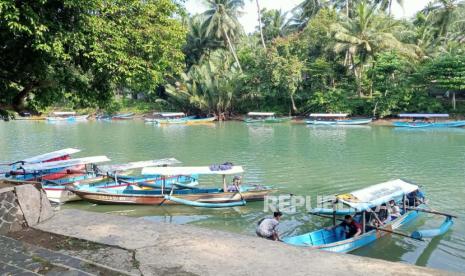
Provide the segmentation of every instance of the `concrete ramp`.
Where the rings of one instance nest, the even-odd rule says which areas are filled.
[[[177,225],[147,221],[143,219],[68,209],[60,211],[52,218],[34,227],[39,230],[91,241],[134,251],[141,272],[145,275],[285,275],[417,275],[447,275],[451,273],[416,266],[390,262],[368,258],[294,247],[281,243],[248,236],[185,225]]]

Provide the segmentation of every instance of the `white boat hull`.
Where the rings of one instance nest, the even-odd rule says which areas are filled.
[[[56,203],[64,203],[73,201],[77,201],[81,200],[81,198],[72,192],[67,190],[63,188],[44,188],[44,189],[49,200]]]

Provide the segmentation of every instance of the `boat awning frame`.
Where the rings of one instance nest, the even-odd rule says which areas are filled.
[[[73,148],[65,148],[67,149],[63,149],[35,156],[24,159],[14,163],[37,163],[61,157],[70,155],[81,151],[81,150]]]
[[[152,114],[154,115],[158,115],[164,117],[173,117],[186,116],[186,114],[182,112],[156,112]]]
[[[229,175],[240,174],[244,172],[242,166],[233,166],[231,169],[227,170],[211,171],[209,166],[200,166],[196,167],[146,167],[142,169],[142,175],[159,175],[163,176],[184,175],[191,175],[195,174],[200,175]]]
[[[21,169],[28,171],[38,171],[49,170],[53,169],[70,167],[80,165],[84,165],[98,163],[107,162],[111,160],[105,156],[94,156],[88,157],[80,158],[49,162],[40,163],[26,164],[21,166]]]
[[[409,113],[401,113],[403,114],[398,114],[398,117],[405,118],[449,118],[449,114],[433,114]]]
[[[141,161],[131,162],[123,164],[118,164],[99,166],[99,169],[103,172],[111,172],[126,171],[128,170],[141,168],[153,166],[165,166],[178,164],[182,163],[180,161],[174,158],[166,158],[164,159],[153,160]]]
[[[327,117],[331,118],[340,117],[346,117],[349,115],[346,113],[313,113],[308,116],[310,117]]]
[[[69,116],[76,115],[76,112],[52,112],[53,115],[58,116]]]
[[[275,113],[273,112],[250,112],[246,115],[251,116],[275,116]]]
[[[419,189],[417,185],[410,183],[400,179],[395,179],[397,180],[393,180],[368,187],[363,189],[357,190],[350,193],[337,195],[336,197],[339,201],[348,206],[360,212],[365,211],[373,207],[378,206],[384,203],[387,203],[391,200],[401,197]]]

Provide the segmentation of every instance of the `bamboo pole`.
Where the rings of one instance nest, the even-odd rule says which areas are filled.
[[[413,210],[421,212],[429,213],[439,215],[445,216],[449,217],[458,218],[458,216],[441,212],[438,211],[428,210],[421,208],[406,208],[409,210]]]

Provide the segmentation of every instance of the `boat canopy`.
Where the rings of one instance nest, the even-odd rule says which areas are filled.
[[[186,114],[182,112],[156,112],[152,114],[155,115],[156,115],[164,117],[173,117],[186,116]]]
[[[448,118],[449,116],[449,114],[433,114],[409,113],[404,113],[402,114],[398,114],[398,117],[407,118]]]
[[[178,164],[182,163],[178,160],[174,158],[165,158],[167,159],[151,160],[143,161],[131,162],[123,164],[119,164],[109,165],[99,166],[99,169],[104,172],[109,172],[124,171],[141,168],[153,166],[164,166]]]
[[[346,194],[336,195],[337,199],[343,203],[359,211],[364,211],[376,206],[386,203],[393,199],[401,197],[414,191],[420,188],[416,185],[412,184],[400,179],[397,179],[375,185],[362,189]]]
[[[65,148],[67,149],[63,149],[43,154],[28,158],[24,159],[18,162],[25,163],[37,163],[65,156],[73,154],[81,151],[82,150],[71,148]]]
[[[97,163],[106,162],[111,160],[108,157],[104,156],[95,156],[91,157],[87,157],[81,158],[71,159],[60,161],[46,162],[44,163],[26,164],[20,167],[26,171],[35,171],[48,170],[67,167]]]
[[[337,117],[346,117],[349,115],[346,113],[313,113],[308,116],[313,117],[328,117],[332,118]]]
[[[52,114],[56,116],[69,116],[76,115],[76,112],[53,112]]]
[[[234,166],[230,168],[232,169],[226,170],[211,170],[210,167],[204,166],[200,166],[198,167],[147,167],[142,170],[142,175],[159,175],[163,176],[184,175],[191,175],[195,174],[202,175],[226,175],[239,174],[244,172],[242,166]]]
[[[248,116],[275,116],[275,113],[273,112],[250,112],[249,111]]]

